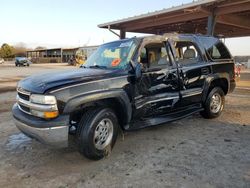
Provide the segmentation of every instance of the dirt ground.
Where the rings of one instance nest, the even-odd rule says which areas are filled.
[[[250,85],[244,85],[244,88],[237,88],[235,92],[227,96],[225,109],[223,113],[218,119],[208,120],[203,119],[198,113],[188,118],[161,126],[140,130],[135,132],[125,133],[124,141],[120,135],[110,157],[96,162],[88,160],[81,156],[74,147],[63,149],[51,149],[23,135],[15,126],[12,120],[11,108],[15,100],[16,92],[0,92],[0,187],[56,187],[60,188],[73,187],[177,187],[189,188],[198,187],[204,188],[219,187],[250,187]],[[249,75],[243,75],[243,81],[249,79]]]
[[[15,91],[17,81],[18,81],[23,78],[28,76],[38,74],[38,73],[53,72],[60,70],[75,69],[76,67],[71,66],[67,66],[67,64],[65,63],[61,63],[51,64],[53,63],[47,64],[33,64],[29,67],[16,67],[14,61],[11,61],[7,62],[3,63],[5,64],[0,64],[0,92]]]

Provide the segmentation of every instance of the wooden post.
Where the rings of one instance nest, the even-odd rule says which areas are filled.
[[[63,61],[63,49],[61,47],[60,55],[61,59],[61,64]]]
[[[126,31],[122,30],[120,30],[120,39],[125,39],[126,37]]]

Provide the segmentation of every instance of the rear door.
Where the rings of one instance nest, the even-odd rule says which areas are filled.
[[[197,42],[191,38],[181,38],[174,41],[174,49],[179,70],[180,82],[180,95],[181,99],[178,105],[180,107],[196,105],[196,104],[201,103],[202,97],[202,93],[206,78],[211,72],[211,68],[205,59],[205,55],[203,50],[199,48],[199,46]]]

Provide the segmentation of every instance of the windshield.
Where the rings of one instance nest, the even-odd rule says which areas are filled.
[[[102,45],[93,53],[84,65],[84,67],[88,67],[90,68],[94,67],[101,68],[124,69],[126,68],[134,53],[136,46],[136,45],[135,41],[131,39],[131,40],[122,41],[118,41]]]
[[[20,61],[24,61],[28,59],[24,57],[16,57],[16,60]]]

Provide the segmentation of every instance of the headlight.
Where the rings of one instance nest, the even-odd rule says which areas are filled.
[[[57,102],[55,96],[51,96],[41,95],[33,94],[30,96],[30,100],[32,103],[45,104],[56,104]]]
[[[54,118],[58,116],[59,114],[57,107],[57,101],[55,97],[55,96],[44,95],[32,94],[30,97],[30,103],[36,105],[37,103],[37,106],[35,106],[31,107],[31,111],[30,111],[32,115],[43,118],[48,119]]]

